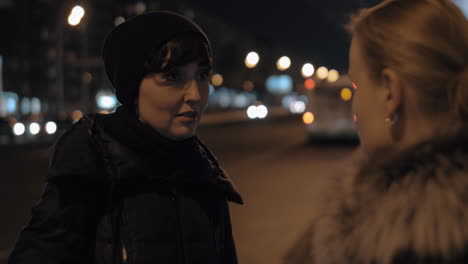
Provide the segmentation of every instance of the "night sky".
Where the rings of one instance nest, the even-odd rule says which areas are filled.
[[[196,0],[184,1],[163,0],[159,1],[142,1],[146,2],[162,2],[161,6],[167,6],[166,2],[170,2],[174,6],[188,6],[196,10],[200,10],[210,16],[249,36],[257,42],[268,46],[272,45],[283,51],[284,55],[300,58],[341,70],[347,70],[347,61],[349,41],[349,37],[343,28],[347,21],[347,17],[359,8],[378,3],[382,0],[296,0],[280,1],[276,0],[270,1],[248,0],[225,1],[213,0]],[[16,31],[12,29],[16,23],[10,19],[2,22],[2,33],[5,41],[18,40],[10,35]],[[0,0],[0,6],[10,6],[14,3],[32,3],[36,1],[45,2],[40,0]],[[124,3],[139,2],[136,0],[116,0],[111,2],[118,6]],[[93,0],[66,1],[79,3]],[[11,13],[7,8],[2,10]],[[43,10],[45,16],[47,11]]]
[[[216,70],[226,75],[226,85],[239,88],[245,78],[257,79],[258,84],[263,85],[265,76],[278,73],[275,64],[279,56],[288,55],[292,61],[291,69],[287,72],[297,79],[301,79],[300,72],[303,63],[311,61],[316,67],[323,66],[345,73],[348,69],[348,53],[350,37],[344,28],[349,16],[360,8],[376,4],[382,0],[299,0],[277,1],[242,0],[230,1],[208,0],[192,0],[188,1],[176,0],[47,0],[0,0],[0,33],[2,37],[0,44],[0,54],[5,55],[5,86],[18,88],[23,94],[47,93],[54,94],[50,89],[53,78],[47,77],[54,64],[53,55],[49,56],[50,50],[55,48],[55,39],[54,35],[58,16],[58,6],[88,3],[89,12],[85,19],[89,26],[87,38],[88,54],[99,59],[105,35],[112,29],[115,17],[122,16],[128,18],[136,14],[129,12],[127,8],[143,1],[151,11],[151,6],[183,13],[188,10],[193,10],[194,14],[193,18],[207,33],[213,43]],[[67,27],[65,50],[79,55],[82,35],[78,30]],[[261,61],[256,69],[250,72],[245,69],[243,62],[245,56],[250,49],[259,52]],[[77,75],[67,77],[71,84],[80,83]],[[23,82],[24,76],[29,77]]]
[[[225,1],[203,0],[197,2],[197,6],[206,12],[221,19],[231,26],[252,34],[260,41],[277,45],[288,55],[300,56],[312,61],[342,70],[347,70],[348,47],[350,38],[344,29],[348,16],[360,8],[369,6],[382,1],[378,0],[329,0],[325,1],[313,0],[265,1],[240,0],[234,1]]]

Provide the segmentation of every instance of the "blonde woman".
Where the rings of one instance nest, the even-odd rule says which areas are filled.
[[[362,264],[419,263],[468,263],[468,112],[468,22],[459,9],[449,0],[387,0],[372,8],[362,10],[352,18],[349,28],[352,34],[349,75],[358,86],[353,104],[363,151],[366,157],[353,174],[338,177],[321,214],[285,257],[285,263],[358,263]]]

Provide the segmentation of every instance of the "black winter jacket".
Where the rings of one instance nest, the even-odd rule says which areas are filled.
[[[192,141],[192,147],[184,148],[174,147],[163,140],[145,138],[149,131],[133,121],[128,124],[118,124],[122,119],[129,118],[128,113],[85,116],[58,140],[53,150],[47,184],[38,204],[33,207],[31,220],[20,234],[8,262],[12,264],[31,263],[159,263],[238,263],[231,228],[228,201],[243,203],[240,195],[208,149],[196,137]],[[125,126],[133,129],[134,135],[122,130],[114,136],[112,129],[121,128],[125,130]]]

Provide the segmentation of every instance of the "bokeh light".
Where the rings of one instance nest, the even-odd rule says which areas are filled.
[[[307,63],[303,65],[301,72],[303,77],[306,78],[310,77],[314,74],[315,70],[314,66],[311,63]]]
[[[247,115],[250,119],[254,119],[257,118],[258,114],[257,116],[257,107],[254,105],[250,106],[249,106],[247,110]]]
[[[322,80],[327,78],[328,76],[328,69],[326,67],[322,66],[317,69],[317,78],[322,79]]]
[[[83,117],[83,113],[79,110],[76,110],[72,112],[72,118],[75,122],[76,121],[82,118]]]
[[[333,69],[329,71],[328,74],[327,80],[332,83],[337,81],[338,80],[340,76],[338,71]]]
[[[71,26],[75,26],[79,24],[85,13],[84,9],[81,6],[77,5],[72,10],[69,16],[68,17],[68,22]]]
[[[41,111],[41,102],[39,98],[35,97],[34,97],[30,99],[31,107],[31,114],[39,114]]]
[[[30,124],[29,127],[29,132],[33,135],[35,135],[39,133],[40,131],[40,125],[38,123],[34,122]]]
[[[253,51],[251,52],[249,52],[245,59],[245,63],[246,67],[251,68],[255,68],[258,63],[260,59],[259,54]]]
[[[101,91],[97,93],[96,97],[96,101],[97,105],[100,109],[101,110],[110,110],[114,108],[117,104],[117,99],[114,93],[103,91]],[[75,121],[82,117],[80,117],[78,119],[74,119]]]
[[[83,72],[82,79],[83,84],[88,85],[92,82],[93,76],[90,72],[85,72],[84,74]]]
[[[140,1],[136,3],[134,9],[136,14],[138,15],[143,14],[146,10],[146,5],[145,3]]]
[[[307,112],[303,114],[303,122],[308,125],[312,124],[315,120],[315,118],[313,114],[314,113],[308,112]]]
[[[247,80],[243,82],[243,89],[248,92],[249,92],[253,91],[254,87],[254,83],[252,82],[253,81]]]
[[[82,18],[84,16],[85,12],[85,10],[80,6],[78,5],[76,6],[72,9],[71,14],[76,15],[78,17]]]
[[[278,59],[277,64],[277,68],[282,71],[286,70],[291,66],[291,62],[290,58],[286,56],[282,56],[282,57]]]
[[[268,110],[266,106],[264,105],[259,105],[259,107],[258,105],[256,109],[257,111],[257,117],[261,119],[265,118],[268,114]]]
[[[16,123],[13,127],[13,133],[17,136],[23,135],[25,132],[25,128],[24,124],[20,123]]]
[[[347,101],[351,100],[352,98],[352,93],[351,89],[347,88],[343,88],[340,93],[341,97],[342,100]]]
[[[52,134],[56,133],[57,130],[57,126],[55,122],[50,121],[46,123],[45,129],[48,134]]]
[[[114,21],[114,26],[117,26],[125,22],[126,21],[124,17],[120,16],[119,16],[115,18]]]
[[[247,111],[247,115],[250,119],[254,119],[257,118],[261,119],[265,118],[268,114],[268,110],[266,106],[265,105],[261,105],[255,106],[256,105],[252,105],[248,107]]]
[[[304,102],[300,101],[296,101],[294,102],[293,102],[289,105],[289,109],[291,113],[295,114],[299,114],[304,112],[306,108],[306,106]]]
[[[211,83],[215,86],[217,87],[222,85],[224,80],[222,75],[218,74],[214,74],[211,79]]]
[[[307,90],[311,90],[315,88],[315,84],[316,84],[314,80],[309,78],[310,79],[306,79],[304,82],[304,86]]]

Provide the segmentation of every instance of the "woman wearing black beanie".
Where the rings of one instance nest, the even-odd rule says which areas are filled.
[[[8,263],[210,263],[237,263],[227,201],[242,203],[242,198],[211,152],[194,134],[207,104],[212,56],[209,41],[201,29],[185,17],[169,12],[151,12],[133,18],[116,27],[107,37],[103,51],[103,58],[107,75],[121,104],[114,113],[108,115],[90,114],[80,120],[58,140],[53,149],[47,184],[40,200],[33,208],[31,221],[20,233]]]

